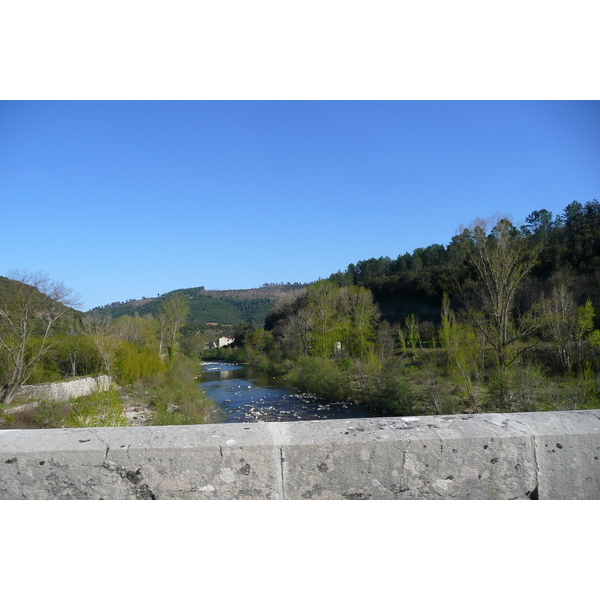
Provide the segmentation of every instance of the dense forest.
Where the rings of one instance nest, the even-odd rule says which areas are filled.
[[[353,264],[279,302],[266,318],[264,329],[247,328],[237,333],[236,348],[219,351],[220,356],[242,357],[270,370],[284,372],[300,388],[325,398],[379,405],[394,414],[407,414],[562,409],[598,406],[600,358],[600,333],[595,311],[600,304],[600,204],[595,200],[585,203],[571,202],[559,216],[542,209],[531,213],[520,227],[500,216],[474,222],[454,236],[447,246],[436,244],[396,257],[373,258]]]
[[[447,246],[436,244],[400,255],[395,260],[389,257],[371,258],[348,266],[345,271],[339,271],[328,278],[339,285],[359,285],[371,290],[385,318],[391,322],[401,322],[409,314],[420,315],[424,318],[439,321],[443,293],[459,288],[460,279],[470,276],[466,245],[472,232],[467,228],[455,236]],[[510,234],[519,237],[528,248],[535,248],[537,259],[520,293],[526,293],[528,284],[532,289],[543,287],[546,292],[561,278],[568,279],[571,291],[579,302],[590,298],[595,306],[600,306],[600,205],[596,199],[583,205],[575,201],[567,206],[562,214],[553,217],[552,213],[544,209],[531,213],[520,228]],[[460,295],[453,294],[453,303],[460,303]]]

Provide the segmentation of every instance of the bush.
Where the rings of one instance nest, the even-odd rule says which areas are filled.
[[[72,412],[67,419],[67,427],[120,427],[127,426],[128,422],[123,413],[123,405],[117,390],[110,390],[102,392],[96,392],[88,396],[84,396],[74,400]]]
[[[499,370],[491,373],[485,387],[487,392],[486,399],[483,404],[484,412],[499,412],[535,410],[538,403],[541,399],[542,390],[548,387],[550,382],[546,380],[541,370],[536,367],[526,367],[522,365],[515,365],[503,372]]]
[[[154,388],[151,406],[153,412],[152,425],[178,425],[201,424],[211,422],[211,418],[216,410],[213,402],[208,398],[200,387],[196,380],[199,370],[197,362],[183,355],[178,355],[171,364],[171,371],[165,378],[162,384]]]
[[[407,369],[399,359],[393,358],[382,361],[373,358],[366,363],[357,363],[352,368],[354,384],[354,389],[351,395],[351,399],[358,403],[389,412],[394,415],[409,415],[414,413],[414,395],[413,386],[408,377]]]
[[[395,415],[402,415],[402,416],[414,414],[414,400],[415,396],[413,387],[408,377],[406,368],[400,360],[393,358],[384,362],[379,373],[375,374],[376,379],[372,384],[376,391],[373,396],[370,403],[373,406],[384,409]]]
[[[63,404],[46,398],[43,398],[38,401],[37,406],[34,410],[34,416],[33,421],[38,428],[56,428],[60,427],[64,424],[67,407]]]
[[[340,401],[349,400],[351,395],[351,385],[347,374],[343,373],[334,362],[326,358],[310,357],[299,360],[296,366],[288,375],[288,380],[301,391],[312,393],[324,400],[331,401]]]
[[[46,398],[41,398],[13,414],[2,414],[0,410],[0,429],[41,429],[58,428],[65,425],[65,421],[70,409],[69,403],[60,402]]]
[[[325,358],[310,357],[299,361],[296,367],[287,377],[301,391],[309,392],[326,401],[348,401],[386,411],[395,415],[408,415],[414,413],[414,396],[413,387],[408,378],[406,369],[399,359],[390,359],[383,361],[373,358],[366,362],[352,362],[347,359],[337,363]]]
[[[126,384],[167,372],[167,365],[161,359],[156,351],[146,347],[141,347],[129,342],[124,342],[117,352],[117,359],[116,364],[119,382]]]

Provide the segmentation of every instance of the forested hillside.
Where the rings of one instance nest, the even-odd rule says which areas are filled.
[[[182,293],[189,301],[189,312],[186,322],[191,325],[203,325],[211,323],[216,323],[220,325],[235,325],[243,323],[255,326],[262,326],[268,313],[278,299],[293,290],[301,288],[303,284],[269,284],[253,290],[242,290],[208,291],[201,287],[174,290],[157,298],[116,302],[93,310],[96,314],[109,315],[114,319],[124,315],[133,316],[156,315],[165,299],[174,293]]]
[[[448,245],[435,244],[400,255],[393,259],[388,256],[363,260],[331,275],[329,279],[337,284],[362,286],[372,291],[385,319],[391,322],[403,322],[408,314],[419,315],[422,320],[440,321],[440,309],[444,291],[451,293],[469,274],[466,245],[471,232],[468,228],[454,237]],[[544,209],[531,213],[519,229],[514,228],[513,236],[522,235],[526,244],[539,249],[539,256],[524,287],[520,290],[522,301],[531,293],[551,288],[553,282],[559,279],[567,279],[577,301],[582,302],[589,299],[600,308],[600,203],[595,199],[583,205],[577,201],[569,204],[561,214],[556,216]],[[460,305],[460,298],[455,294],[452,301],[456,306]]]
[[[237,356],[272,371],[283,371],[298,388],[324,398],[374,405],[395,414],[411,414],[545,410],[568,410],[600,406],[600,331],[597,311],[600,306],[600,204],[595,200],[586,203],[572,202],[557,216],[544,209],[531,213],[521,225],[499,215],[486,220],[476,219],[454,236],[447,246],[436,244],[396,257],[369,258],[310,285],[278,303],[267,317],[264,330],[246,331],[235,340],[242,353],[233,348],[220,350],[222,358]]]

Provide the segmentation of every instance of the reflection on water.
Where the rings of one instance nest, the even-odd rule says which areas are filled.
[[[255,372],[244,366],[222,363],[204,363],[201,386],[209,397],[223,409],[226,414],[225,422],[278,421],[313,420],[320,419],[373,417],[383,415],[378,411],[342,402],[326,403],[312,395],[298,393],[285,380]]]
[[[203,363],[203,372],[202,381],[212,381],[216,380],[216,375],[221,380],[234,379],[238,377],[237,371],[243,369],[243,367],[238,365],[223,363]]]
[[[220,370],[222,371],[218,371],[219,377],[221,380],[234,379],[236,378],[236,373],[232,370]]]

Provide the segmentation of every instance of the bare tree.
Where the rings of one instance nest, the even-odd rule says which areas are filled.
[[[116,351],[120,341],[114,333],[112,329],[112,318],[108,315],[103,316],[97,313],[93,312],[84,316],[82,320],[82,328],[84,333],[93,343],[101,357],[103,368],[106,374],[111,378],[113,374],[113,369],[115,361]]]
[[[280,299],[274,311],[277,315],[276,325],[273,331],[279,349],[285,348],[287,352],[294,353],[298,347],[303,357],[307,357],[310,344],[310,336],[314,326],[313,321],[313,313],[307,306],[306,289],[293,291]]]
[[[509,352],[515,342],[523,339],[535,331],[539,326],[539,322],[531,318],[515,319],[517,293],[522,283],[538,261],[538,252],[536,248],[529,247],[522,236],[507,218],[495,217],[489,221],[477,221],[471,229],[465,231],[468,242],[468,259],[475,272],[475,277],[464,290],[474,324],[481,332],[491,347],[497,359],[500,370],[504,371],[527,347],[521,347],[518,351]]]
[[[380,359],[385,360],[392,356],[394,352],[395,342],[395,337],[392,328],[387,320],[383,320],[378,324],[376,341]]]
[[[310,343],[310,335],[313,328],[313,314],[308,308],[300,308],[298,311],[290,313],[287,317],[287,322],[292,333],[292,334],[296,334],[301,343],[302,353],[304,357],[308,356],[308,351]]]
[[[56,323],[70,313],[70,309],[80,305],[80,299],[61,282],[50,280],[47,274],[14,271],[8,274],[10,280],[0,301],[0,351],[2,355],[2,364],[0,368],[0,401],[4,404],[9,404],[22,385],[28,381],[42,358],[51,349],[51,333]]]
[[[555,349],[560,364],[566,373],[570,373],[575,362],[575,347],[577,336],[577,307],[573,295],[564,283],[560,283],[553,288],[549,297],[543,301],[546,327]]]

